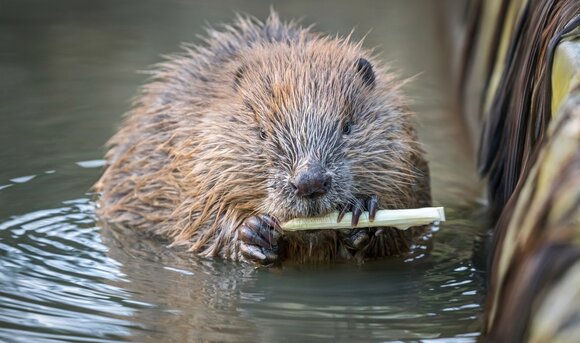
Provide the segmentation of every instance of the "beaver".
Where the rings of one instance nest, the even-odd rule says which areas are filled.
[[[413,116],[400,90],[403,83],[378,62],[373,54],[349,37],[330,37],[316,33],[293,22],[285,22],[273,11],[265,21],[238,15],[234,23],[219,30],[209,29],[202,45],[184,45],[182,52],[172,56],[154,68],[150,82],[143,87],[119,130],[109,141],[104,173],[94,188],[100,195],[97,213],[105,221],[165,238],[175,246],[185,246],[196,254],[269,265],[284,260],[298,261],[363,260],[367,258],[405,254],[426,235],[426,228],[420,227],[402,231],[393,228],[369,229],[356,227],[362,212],[368,210],[372,219],[378,208],[393,209],[429,206],[431,202],[428,165],[414,129]],[[352,229],[283,233],[279,223],[293,218],[322,215],[335,210],[353,212]]]

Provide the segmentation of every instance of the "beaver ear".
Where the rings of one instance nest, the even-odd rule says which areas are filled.
[[[247,66],[245,65],[241,65],[236,71],[234,77],[234,90],[239,91],[241,86],[242,79],[247,69]]]
[[[375,81],[375,75],[371,63],[367,60],[363,58],[359,58],[356,62],[355,64],[358,74],[362,77],[363,81],[363,83],[369,87],[373,88]]]

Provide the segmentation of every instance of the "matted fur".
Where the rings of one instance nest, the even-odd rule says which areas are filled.
[[[273,12],[264,23],[251,18],[238,17],[235,23],[219,30],[209,29],[203,45],[185,47],[185,53],[172,56],[155,68],[151,82],[145,85],[119,131],[108,143],[107,168],[95,187],[100,193],[98,215],[106,221],[130,227],[167,238],[176,245],[186,245],[193,251],[205,256],[220,256],[235,260],[242,259],[236,234],[240,223],[251,215],[268,214],[281,220],[327,213],[344,204],[376,194],[380,201],[380,208],[410,208],[430,205],[428,168],[412,127],[412,116],[399,92],[402,82],[394,79],[361,45],[346,38],[333,38],[318,35],[293,23],[283,23]],[[340,232],[332,231],[287,234],[287,258],[299,261],[322,261],[356,256],[344,247]],[[326,195],[314,200],[305,200],[294,195],[288,182],[297,168],[311,161],[321,164],[332,177],[332,186]],[[388,228],[382,236],[372,238],[371,246],[361,257],[395,255],[408,251],[413,241],[425,232],[419,228],[403,232]],[[372,64],[376,78],[370,87],[355,67],[359,58],[365,58]],[[341,127],[352,122],[352,132],[345,136]]]

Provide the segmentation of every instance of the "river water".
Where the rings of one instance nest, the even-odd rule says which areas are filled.
[[[0,0],[0,342],[76,342],[299,341],[341,341],[470,342],[477,339],[484,296],[483,276],[470,262],[473,237],[485,223],[480,199],[481,187],[475,174],[472,151],[454,106],[448,58],[439,15],[441,4],[435,1],[309,1],[273,2],[283,18],[301,18],[305,24],[315,23],[318,31],[346,34],[356,26],[355,37],[366,36],[365,46],[374,47],[406,77],[417,76],[406,90],[414,100],[413,109],[418,113],[419,131],[431,161],[434,203],[446,207],[448,221],[439,228],[432,253],[414,260],[392,259],[361,265],[286,266],[281,269],[256,269],[229,262],[197,258],[132,234],[99,226],[94,219],[94,196],[88,190],[101,174],[103,145],[113,133],[137,88],[147,77],[137,72],[160,60],[160,54],[175,52],[180,42],[195,42],[207,23],[230,21],[236,10],[265,18],[270,4],[258,1],[80,1]]]

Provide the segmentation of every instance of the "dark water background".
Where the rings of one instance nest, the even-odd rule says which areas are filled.
[[[0,342],[101,342],[124,341],[155,342],[216,341],[364,341],[440,341],[471,342],[477,338],[484,280],[470,262],[473,235],[484,224],[478,200],[481,188],[473,170],[472,153],[453,103],[449,58],[440,20],[441,3],[434,1],[298,1],[273,3],[283,18],[303,18],[304,24],[316,23],[319,31],[346,34],[355,26],[355,37],[367,36],[365,46],[378,48],[382,57],[400,69],[402,77],[419,76],[406,90],[415,100],[413,108],[419,114],[420,134],[431,160],[435,204],[446,206],[448,220],[436,235],[433,254],[415,261],[391,260],[372,262],[363,265],[287,266],[280,270],[256,270],[233,263],[201,259],[167,249],[161,244],[126,233],[103,228],[95,223],[93,197],[88,190],[101,174],[103,144],[112,134],[137,87],[146,77],[136,72],[160,60],[159,55],[176,51],[179,42],[194,42],[206,23],[230,21],[236,10],[265,18],[271,3],[256,1],[86,1],[0,0]]]

